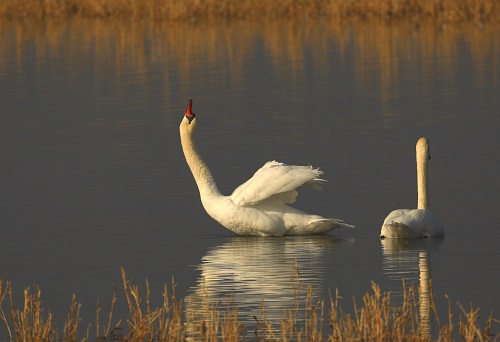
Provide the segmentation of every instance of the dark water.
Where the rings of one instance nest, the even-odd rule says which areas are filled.
[[[79,21],[43,24],[0,23],[0,278],[12,280],[20,309],[23,288],[37,284],[41,287],[43,303],[61,322],[65,321],[73,292],[82,304],[83,328],[94,321],[97,301],[106,310],[115,285],[119,290],[116,317],[125,318],[125,302],[121,292],[121,267],[143,288],[147,277],[154,303],[160,303],[163,285],[175,277],[177,295],[196,306],[204,292],[216,301],[233,294],[243,321],[259,313],[262,298],[268,304],[268,317],[279,320],[293,300],[295,273],[321,297],[338,288],[345,312],[352,309],[351,297],[359,298],[371,288],[371,280],[401,296],[401,278],[418,284],[421,269],[419,253],[426,252],[434,294],[442,312],[448,311],[445,295],[467,307],[472,302],[486,317],[493,309],[500,316],[500,234],[499,230],[500,212],[500,37],[497,28],[357,25],[351,27],[288,23],[206,25],[200,22],[183,25]],[[201,206],[195,184],[181,153],[178,129],[188,98],[192,98],[199,122],[198,145],[222,192],[228,194],[268,160],[321,167],[328,182],[322,192],[303,188],[296,206],[305,211],[342,219],[357,226],[356,230],[335,231],[324,237],[262,238],[238,237],[209,218]],[[384,218],[392,209],[416,207],[415,141],[425,135],[431,143],[430,182],[431,208],[446,228],[444,240],[381,242],[377,236]],[[6,337],[4,325],[0,325],[0,337]]]

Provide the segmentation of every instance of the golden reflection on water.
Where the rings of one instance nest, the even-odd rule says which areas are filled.
[[[340,26],[329,23],[299,23],[293,20],[259,23],[243,22],[212,24],[197,22],[182,24],[109,20],[105,21],[80,19],[68,21],[28,22],[1,22],[0,59],[15,61],[15,67],[20,71],[27,54],[32,52],[39,63],[37,67],[42,68],[44,59],[66,55],[64,68],[77,72],[84,58],[93,58],[97,77],[105,71],[113,71],[117,82],[121,82],[123,70],[133,71],[145,78],[152,77],[147,72],[154,63],[161,63],[165,69],[165,78],[173,72],[178,73],[182,84],[193,77],[192,70],[210,64],[222,65],[220,71],[233,84],[237,84],[242,76],[246,56],[251,55],[260,43],[269,55],[275,67],[271,72],[291,75],[292,82],[303,82],[305,53],[311,56],[317,75],[331,68],[338,68],[347,63],[354,62],[356,82],[360,88],[367,87],[375,80],[380,83],[380,94],[382,98],[390,96],[391,92],[384,91],[408,71],[407,67],[412,60],[427,61],[431,59],[438,59],[440,71],[451,76],[460,65],[450,56],[456,56],[462,45],[467,47],[480,77],[499,73],[500,49],[497,28],[488,26],[482,29],[472,27],[465,29],[432,25],[368,23],[357,23],[352,26]],[[340,65],[331,65],[328,58],[333,47],[341,56]],[[435,71],[431,63],[423,63],[423,77],[432,79]],[[10,68],[5,63],[1,63],[0,68]],[[377,64],[375,76],[373,63]]]

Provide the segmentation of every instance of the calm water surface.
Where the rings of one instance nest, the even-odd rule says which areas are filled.
[[[63,325],[73,292],[82,304],[83,327],[93,323],[98,300],[105,311],[109,304],[114,286],[121,287],[120,266],[142,287],[148,278],[154,304],[159,305],[164,284],[175,278],[176,292],[196,312],[204,300],[217,301],[233,294],[242,321],[251,323],[265,301],[268,318],[279,320],[293,304],[297,270],[303,283],[311,285],[318,298],[327,298],[328,291],[338,289],[344,311],[352,310],[351,297],[361,298],[374,280],[400,300],[402,277],[409,283],[418,283],[423,271],[430,276],[440,311],[447,317],[446,293],[453,303],[479,306],[484,317],[493,309],[500,316],[500,209],[500,33],[494,28],[471,28],[359,25],[341,28],[322,24],[273,23],[264,25],[247,23],[207,25],[200,23],[185,25],[76,21],[42,24],[0,23],[0,278],[12,280],[20,308],[23,288],[37,284],[41,287],[44,308],[49,308]],[[178,129],[188,98],[192,98],[199,121],[198,145],[222,192],[228,194],[268,160],[321,167],[328,182],[322,192],[303,188],[296,206],[306,211],[339,218],[358,227],[354,230],[338,230],[321,237],[265,238],[237,237],[208,217],[200,204],[197,189],[181,153]],[[425,135],[431,143],[430,198],[432,209],[445,226],[447,236],[441,240],[381,241],[378,236],[383,219],[393,209],[416,207],[415,141]],[[125,318],[125,300],[119,291],[116,318]],[[6,336],[5,326],[0,325],[0,339]]]

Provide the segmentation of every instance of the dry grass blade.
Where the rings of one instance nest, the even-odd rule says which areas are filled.
[[[64,326],[63,333],[64,331],[64,341],[71,342],[78,341],[78,327],[81,320],[80,316],[80,312],[81,304],[76,301],[76,296],[77,295],[73,294],[70,306],[70,311],[68,315],[68,318]]]
[[[24,305],[22,310],[15,309],[15,306],[12,291],[13,290],[9,289],[9,296],[11,307],[11,313],[9,318],[13,325],[13,330],[17,341],[50,341],[54,339],[56,335],[56,333],[52,325],[52,314],[48,311],[46,318],[44,318],[41,303],[41,291],[37,286],[32,292],[29,287],[24,290]]]
[[[479,318],[479,308],[474,308],[472,304],[470,306],[470,310],[466,311],[460,303],[456,303],[459,307],[463,314],[460,318],[459,326],[460,334],[465,340],[470,341],[484,341],[490,339],[490,330],[492,319],[491,313],[486,323],[485,329],[481,330],[477,323]]]
[[[5,324],[9,338],[10,341],[14,340],[13,339],[12,333],[10,327],[5,311],[4,312],[2,303],[3,304],[4,300],[11,292],[11,284],[9,281],[5,281],[1,279],[0,280],[0,317]]]
[[[140,294],[139,287],[132,281],[127,280],[125,271],[122,267],[122,277],[124,289],[130,313],[129,319],[127,321],[130,333],[134,340],[140,341],[147,340],[152,340],[154,336],[154,325],[156,321],[160,316],[160,308],[151,311],[150,304],[150,292],[148,283],[146,280],[146,309],[145,313],[141,307],[142,300]]]

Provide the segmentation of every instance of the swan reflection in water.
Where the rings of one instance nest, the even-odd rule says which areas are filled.
[[[207,320],[206,311],[207,306],[222,303],[221,308],[224,309],[226,303],[231,302],[238,308],[238,322],[244,324],[247,331],[252,332],[257,325],[256,319],[271,321],[275,325],[287,317],[287,311],[295,310],[297,303],[299,311],[295,317],[298,324],[303,323],[307,286],[311,286],[314,294],[319,294],[322,289],[325,254],[337,251],[339,247],[345,246],[352,242],[352,238],[347,239],[324,235],[316,236],[266,238],[258,237],[231,237],[227,242],[208,251],[197,268],[201,274],[196,286],[190,289],[190,293],[186,298],[186,314],[190,317]],[[261,309],[263,305],[265,312],[265,317]],[[303,284],[299,292],[299,284]]]
[[[419,291],[419,309],[421,325],[424,333],[431,334],[431,328],[430,318],[431,288],[430,252],[438,250],[441,246],[444,239],[436,237],[427,239],[381,239],[383,258],[383,272],[388,278],[391,284],[389,288],[392,294],[393,302],[399,306],[403,303],[404,297],[403,278],[405,287],[418,285]]]

